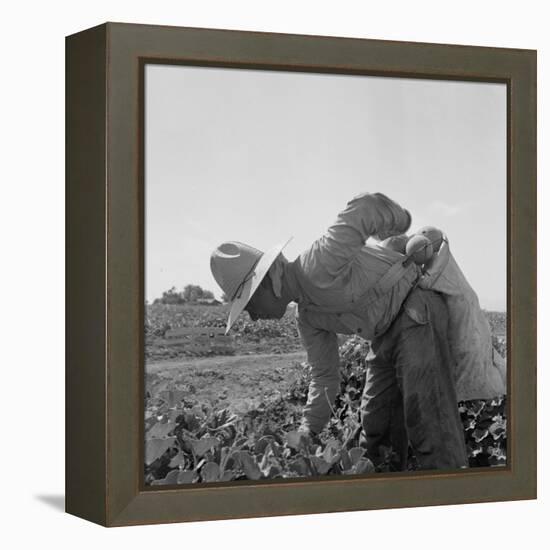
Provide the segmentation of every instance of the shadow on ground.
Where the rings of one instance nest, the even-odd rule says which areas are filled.
[[[57,495],[35,495],[35,498],[39,501],[60,512],[65,512],[65,496],[60,494]]]

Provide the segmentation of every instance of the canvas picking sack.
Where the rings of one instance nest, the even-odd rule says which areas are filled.
[[[492,345],[491,329],[487,318],[481,309],[477,295],[464,276],[450,250],[446,237],[440,248],[428,266],[425,273],[418,282],[419,287],[436,291],[444,295],[449,311],[449,331],[451,352],[456,362],[456,387],[458,400],[489,399],[506,394],[506,361]]]

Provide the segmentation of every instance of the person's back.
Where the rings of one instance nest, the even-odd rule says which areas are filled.
[[[318,318],[324,314],[338,314],[338,323],[346,326],[339,330],[344,333],[358,333],[368,341],[385,331],[395,318],[403,302],[418,278],[420,270],[413,264],[404,265],[402,255],[377,245],[371,246],[365,243],[369,237],[384,238],[386,231],[394,231],[394,226],[410,226],[410,214],[382,193],[365,193],[352,199],[323,236],[318,239],[292,263],[292,279],[296,280],[301,290],[301,296],[298,311],[302,323],[317,321],[326,326],[326,321]]]
[[[376,462],[390,439],[399,457],[397,468],[405,468],[409,441],[415,453],[419,467],[425,469],[460,468],[468,466],[462,425],[458,411],[454,377],[454,365],[449,348],[447,307],[440,293],[416,287],[421,273],[420,268],[403,255],[366,243],[371,236],[379,241],[408,232],[412,220],[409,212],[381,193],[364,193],[350,200],[325,233],[293,262],[269,253],[263,254],[240,243],[225,243],[214,251],[211,262],[212,272],[224,291],[232,296],[231,314],[228,319],[228,330],[240,311],[245,307],[252,319],[281,318],[289,301],[297,302],[297,324],[311,370],[311,379],[300,430],[303,434],[315,435],[321,432],[330,418],[332,405],[340,388],[338,334],[356,333],[371,341],[361,413],[366,448],[370,458]],[[230,264],[239,265],[239,277],[226,277]],[[244,257],[257,258],[249,266],[240,261]]]

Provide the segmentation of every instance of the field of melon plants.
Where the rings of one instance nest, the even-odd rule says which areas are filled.
[[[145,479],[147,485],[167,485],[343,475],[364,475],[394,471],[395,458],[391,448],[384,449],[383,457],[374,464],[362,446],[359,409],[365,376],[365,358],[369,349],[369,344],[355,335],[343,340],[340,349],[341,391],[334,406],[329,424],[317,438],[305,437],[297,431],[301,418],[301,410],[306,400],[309,377],[308,365],[294,352],[299,348],[299,339],[291,317],[282,322],[270,321],[252,323],[243,315],[237,327],[237,342],[243,342],[236,352],[249,362],[236,373],[223,367],[224,357],[195,359],[185,358],[188,364],[179,367],[182,357],[164,356],[155,349],[155,341],[164,329],[187,324],[224,323],[225,315],[222,306],[198,309],[186,316],[184,309],[148,310],[147,339],[145,423]],[[457,405],[463,422],[465,438],[471,467],[493,467],[506,465],[506,400],[503,396],[492,400],[462,402]],[[505,314],[489,314],[494,331],[494,343],[505,357],[506,340],[502,330],[505,325]],[[243,391],[228,388],[230,375],[239,376]],[[408,470],[416,470],[415,455],[409,451]],[[239,355],[230,359],[238,365]]]

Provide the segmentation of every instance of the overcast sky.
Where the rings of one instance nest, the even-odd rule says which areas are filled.
[[[506,85],[479,83],[152,65],[146,67],[146,297],[150,302],[174,285],[179,289],[192,282],[221,295],[209,269],[210,252],[222,241],[239,240],[263,250],[293,235],[285,254],[291,260],[319,237],[353,196],[363,192],[383,192],[411,211],[414,229],[432,224],[447,232],[453,254],[486,309],[506,309]]]

